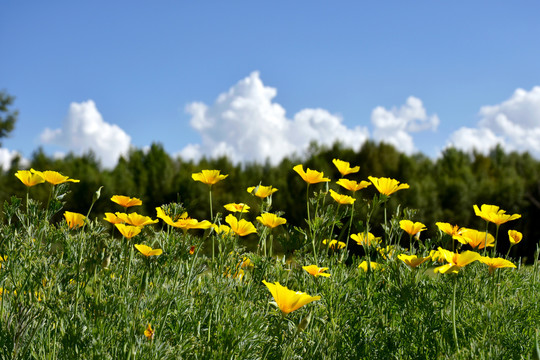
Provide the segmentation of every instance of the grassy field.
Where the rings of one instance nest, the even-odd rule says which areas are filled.
[[[209,189],[210,222],[190,219],[181,204],[165,204],[150,217],[138,217],[126,199],[100,199],[97,191],[94,201],[110,201],[112,211],[105,221],[102,216],[65,214],[62,222],[50,223],[55,214],[62,214],[62,197],[75,183],[46,172],[20,172],[20,178],[28,187],[27,199],[12,198],[4,207],[5,222],[0,225],[0,354],[3,359],[398,359],[539,359],[540,315],[538,265],[521,266],[519,260],[495,254],[489,240],[508,241],[509,222],[485,221],[495,236],[484,234],[474,252],[467,237],[455,241],[442,230],[438,239],[418,239],[402,220],[414,220],[414,211],[386,208],[387,196],[400,196],[395,191],[384,195],[385,184],[379,183],[381,194],[370,200],[362,200],[361,190],[348,192],[353,200],[332,194],[316,180],[324,175],[297,171],[306,182],[306,226],[297,227],[269,222],[262,214],[271,212],[271,196],[256,196],[264,187],[255,187],[252,208],[240,204],[235,212],[212,208],[212,186],[220,186],[205,177],[196,179]],[[350,235],[351,224],[363,229],[357,237],[382,229],[382,236],[360,246]],[[47,205],[32,200],[32,186],[50,186],[51,195]],[[384,224],[370,224],[370,214],[384,211]],[[417,266],[406,265],[404,254],[426,259]],[[369,207],[367,219],[357,219],[355,209]],[[507,258],[515,267],[497,268],[501,264]],[[316,264],[315,277],[303,267]],[[458,229],[457,238],[471,230]],[[292,291],[276,288],[276,282]],[[382,179],[372,178],[372,186]]]

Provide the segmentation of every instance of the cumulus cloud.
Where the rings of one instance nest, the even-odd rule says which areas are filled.
[[[323,109],[302,109],[291,118],[287,118],[285,109],[279,104],[273,101],[277,94],[277,89],[263,85],[258,72],[254,72],[220,95],[211,106],[198,102],[186,105],[186,112],[191,115],[191,126],[201,134],[201,144],[189,144],[178,154],[184,158],[198,160],[202,155],[212,157],[227,155],[233,162],[250,161],[264,161],[268,158],[272,164],[276,164],[285,157],[294,153],[300,153],[306,149],[312,140],[322,145],[331,145],[338,140],[347,146],[357,149],[365,142],[369,135],[367,128],[358,126],[352,129],[345,126],[342,118]]]
[[[115,166],[120,156],[127,154],[130,147],[131,139],[129,135],[116,125],[105,122],[102,117],[95,104],[92,100],[79,103],[71,102],[68,113],[65,119],[62,128],[52,130],[47,127],[40,136],[40,139],[43,144],[51,144],[56,145],[76,154],[80,155],[89,151],[93,151],[104,167],[110,168]]]
[[[475,150],[487,154],[495,145],[500,145],[508,151],[529,151],[534,157],[540,157],[540,86],[536,86],[529,91],[522,89],[517,89],[510,98],[499,104],[480,107],[479,115],[480,119],[476,128],[462,127],[451,135],[447,145],[466,151]]]
[[[17,157],[21,158],[19,163],[22,167],[26,167],[29,163],[28,159],[24,158],[20,153],[14,150],[10,150],[5,148],[0,148],[0,165],[4,171],[10,170],[8,169],[10,168],[12,161]]]
[[[372,111],[371,118],[372,125],[374,126],[373,135],[374,139],[378,141],[388,143],[394,146],[398,149],[408,154],[411,154],[416,151],[411,133],[429,130],[436,131],[440,121],[436,114],[428,116],[421,100],[415,97],[411,96],[406,101],[406,103],[399,108],[395,107],[389,110],[381,106],[377,107]]]

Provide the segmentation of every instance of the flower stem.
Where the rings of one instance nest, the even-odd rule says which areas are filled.
[[[332,221],[332,226],[329,235],[330,240],[334,239],[333,238],[333,231],[335,224],[336,223],[339,210],[341,204],[338,203],[338,206],[337,206],[333,222]]]
[[[131,269],[131,265],[133,257],[133,246],[130,246],[128,245],[130,249],[129,252],[129,258],[127,271],[126,282],[126,289],[128,288],[129,284],[130,273]],[[128,241],[129,243],[129,240]]]
[[[384,224],[385,244],[388,245],[392,245],[387,243],[387,235],[388,237],[387,230],[387,211],[386,200],[384,203]]]
[[[307,215],[308,225],[310,229],[311,241],[312,241],[313,253],[316,260],[317,258],[317,254],[315,242],[315,236],[313,232],[313,227],[311,223],[310,213],[309,202],[309,184],[310,186],[309,182],[307,185],[306,192],[306,197]]]
[[[490,222],[486,221],[486,229],[485,233],[484,248],[483,256],[486,256],[487,246],[488,229],[489,223]]]
[[[453,297],[452,300],[452,314],[453,332],[454,340],[457,352],[458,350],[459,352],[459,347],[457,334],[456,323],[456,299],[457,279],[457,275],[454,275]]]
[[[308,224],[310,221],[310,216],[309,199],[309,185],[308,183],[306,190],[306,200],[307,210],[307,214]]]
[[[497,252],[497,248],[496,250],[498,237],[499,227],[501,225],[497,224],[496,229],[496,234],[495,238],[494,249],[493,248],[494,254],[492,255],[496,256]]]
[[[209,196],[210,212],[210,219],[213,224],[214,219],[213,218],[212,200],[212,188],[210,185],[209,192]]]
[[[80,273],[80,269],[82,265],[82,259],[83,245],[82,236],[79,243],[79,249],[77,265],[76,284],[77,286],[75,300],[75,308],[74,315],[76,318],[78,311],[78,307],[80,288],[80,279],[79,281]]]
[[[348,250],[348,246],[350,238],[350,231],[351,229],[354,212],[354,203],[352,203],[351,206],[351,213],[350,218],[348,231],[346,244],[344,254],[345,255],[342,254],[342,258],[341,260],[343,261],[345,259],[346,261],[348,258],[349,253]],[[344,257],[344,258],[343,260],[343,255]]]
[[[209,191],[209,196],[210,214],[210,219],[213,224],[214,222],[213,214],[212,201],[212,187],[210,184]],[[212,261],[214,261],[215,255],[215,238],[213,235],[212,240]]]
[[[507,259],[509,255],[513,245],[514,244],[510,244],[510,246],[506,255]]]

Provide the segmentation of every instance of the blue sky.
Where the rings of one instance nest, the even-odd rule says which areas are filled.
[[[367,139],[390,142],[406,153],[422,152],[433,157],[447,146],[486,151],[497,143],[509,150],[528,151],[540,158],[540,3],[536,1],[416,1],[412,2],[394,1],[280,1],[264,2],[242,1],[52,1],[6,1],[0,14],[0,40],[3,50],[0,59],[0,87],[16,97],[15,106],[21,112],[13,136],[3,141],[0,158],[5,163],[15,151],[27,158],[41,145],[49,155],[93,149],[109,168],[131,146],[142,148],[159,141],[171,155],[194,157],[224,153],[239,161],[272,158],[276,161],[292,152],[301,153],[310,139],[328,143],[338,139],[355,148]]]

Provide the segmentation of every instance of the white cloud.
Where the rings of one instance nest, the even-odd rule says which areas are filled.
[[[0,164],[1,168],[5,171],[9,170],[11,163],[17,156],[21,158],[19,164],[23,167],[25,167],[29,165],[29,163],[28,159],[24,158],[20,153],[14,150],[10,150],[5,148],[0,148]]]
[[[465,151],[470,151],[474,150],[481,153],[486,154],[497,145],[504,146],[504,138],[495,135],[490,129],[484,128],[477,128],[479,129],[463,127],[452,133],[448,141],[448,146],[450,146]]]
[[[121,155],[126,155],[130,147],[131,139],[129,135],[116,125],[108,123],[104,121],[95,104],[91,99],[87,101],[79,103],[71,102],[67,117],[66,116],[62,128],[52,130],[48,128],[43,131],[40,137],[42,143],[47,144],[53,144],[65,148],[69,151],[74,153],[80,155],[89,151],[93,151],[104,167],[109,168],[114,167]]]
[[[391,144],[400,150],[410,155],[417,150],[414,145],[413,139],[410,133],[428,130],[436,130],[440,122],[437,114],[428,116],[421,100],[411,95],[399,109],[394,107],[390,111],[380,106],[375,108],[372,112],[371,117],[371,121],[374,127],[373,135],[375,140]]]
[[[477,128],[470,128],[462,127],[452,134],[448,142],[448,146],[453,146],[459,149],[467,151],[474,149],[483,153],[487,153],[498,144],[508,151],[529,151],[534,157],[540,157],[540,86],[535,86],[528,92],[522,89],[517,89],[511,97],[499,104],[481,107],[479,112],[480,120]]]
[[[339,140],[345,145],[357,149],[368,139],[368,130],[362,127],[348,128],[343,124],[342,118],[323,109],[304,109],[295,114],[292,119],[287,118],[285,109],[279,104],[272,101],[277,94],[277,89],[263,85],[258,72],[254,72],[220,95],[211,107],[203,103],[195,102],[187,105],[186,110],[191,116],[191,126],[200,133],[202,140],[201,144],[189,144],[178,154],[184,158],[197,160],[203,155],[211,157],[226,155],[234,162],[249,161],[264,161],[268,158],[274,165],[290,154],[303,152],[312,140],[322,144],[330,145]]]

